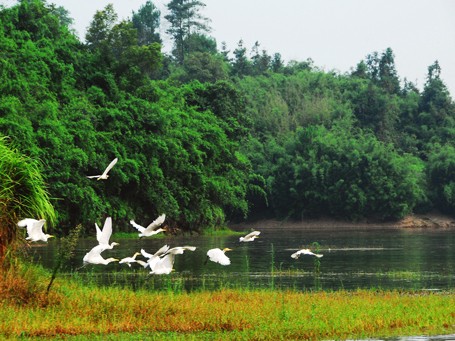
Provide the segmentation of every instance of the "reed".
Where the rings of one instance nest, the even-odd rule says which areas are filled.
[[[29,217],[48,220],[46,225],[53,225],[56,220],[56,214],[51,204],[44,180],[41,175],[38,162],[23,155],[7,144],[7,139],[0,137],[0,268],[3,263],[8,251],[13,251],[18,241],[23,240],[17,225],[18,220]]]
[[[156,277],[168,280],[170,290],[158,292],[142,289],[135,291],[119,287],[102,287],[95,285],[82,285],[76,281],[56,279],[48,300],[43,305],[38,292],[45,292],[48,275],[30,267],[22,270],[20,278],[33,278],[34,296],[27,300],[17,299],[18,295],[0,295],[0,338],[62,337],[69,339],[108,339],[112,340],[143,339],[221,339],[225,340],[254,339],[261,340],[284,339],[303,339],[308,340],[389,337],[404,335],[429,335],[453,333],[455,329],[455,292],[394,291],[364,290],[327,292],[321,291],[309,291],[305,292],[270,290],[225,289],[187,293],[182,288],[184,283],[176,277]],[[13,281],[12,276],[5,281]]]

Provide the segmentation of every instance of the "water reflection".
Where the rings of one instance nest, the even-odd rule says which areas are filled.
[[[78,277],[82,280],[106,284],[127,285],[134,288],[142,288],[175,290],[183,289],[187,290],[229,288],[235,287],[296,289],[297,290],[328,290],[368,288],[432,289],[447,289],[452,287],[454,279],[455,257],[455,242],[453,230],[326,230],[305,230],[277,228],[262,230],[260,238],[250,243],[240,243],[237,236],[212,237],[208,236],[189,236],[114,240],[121,244],[112,250],[106,250],[102,256],[121,258],[129,256],[142,248],[152,254],[163,245],[168,244],[172,246],[192,245],[197,247],[196,251],[176,256],[175,272],[169,276],[151,276],[136,263],[130,268],[123,264],[112,263],[106,266],[100,265],[91,265],[81,268],[83,256],[96,244],[96,239],[84,239],[79,241],[74,261],[65,267],[65,275]],[[35,260],[48,268],[53,268],[58,252],[58,241],[52,241],[47,245],[32,248],[31,253]],[[291,254],[303,246],[307,247],[313,242],[320,243],[320,252],[325,255],[320,260],[319,274],[315,270],[314,257],[302,257],[296,260],[291,258]],[[228,253],[232,265],[226,266],[210,262],[204,265],[207,250],[216,247],[221,248],[228,247],[234,250]]]

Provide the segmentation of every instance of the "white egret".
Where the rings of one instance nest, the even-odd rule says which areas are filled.
[[[84,256],[83,260],[84,264],[90,263],[91,264],[101,264],[106,265],[110,263],[110,262],[119,261],[119,260],[115,258],[111,258],[105,259],[101,256],[101,253],[105,250],[104,245],[98,245],[94,247]]]
[[[225,254],[225,252],[233,250],[229,248],[225,248],[222,250],[218,248],[216,248],[208,250],[206,264],[208,259],[213,262],[218,263],[222,265],[229,265],[231,264],[230,260]]]
[[[175,259],[175,255],[179,254],[183,254],[185,250],[195,251],[196,247],[188,246],[184,246],[182,247],[175,247],[168,250],[164,255],[164,256],[159,259],[154,266],[151,271],[150,274],[170,274],[173,269],[173,267]]]
[[[307,255],[314,256],[318,258],[320,258],[324,256],[321,254],[316,254],[311,251],[312,250],[306,249],[301,249],[291,255],[292,258],[297,259],[303,254],[303,255]]]
[[[30,218],[26,218],[26,219],[21,220],[18,222],[18,226],[21,227],[26,227],[28,237],[25,239],[34,242],[41,241],[48,242],[46,241],[50,238],[55,236],[47,234],[46,235],[43,231],[43,227],[46,221],[47,220],[43,219],[38,220]]]
[[[240,237],[240,242],[249,242],[254,241],[254,239],[259,237],[260,231],[253,231],[244,237]]]
[[[135,252],[133,256],[124,258],[119,261],[119,264],[126,264],[130,267],[131,267],[131,263],[139,262],[136,259],[137,256],[142,254],[139,252]]]
[[[96,233],[96,235],[99,245],[103,245],[105,249],[111,249],[115,246],[120,244],[119,243],[113,242],[109,245],[109,240],[112,234],[112,219],[111,217],[107,217],[103,226],[103,230],[101,230],[97,224],[98,223],[95,223]]]
[[[148,237],[165,231],[165,229],[160,228],[156,229],[161,225],[162,225],[165,220],[165,214],[162,214],[156,219],[146,227],[144,227],[136,223],[135,222],[134,220],[130,220],[130,224],[134,226],[140,233],[139,232],[139,237]]]
[[[153,254],[148,253],[143,249],[141,249],[141,254],[146,258],[148,258],[148,261],[144,264],[139,263],[144,266],[144,268],[148,266],[152,269],[154,268],[155,264],[159,261],[161,256],[163,256],[169,249],[169,245],[165,245],[162,247],[157,251]]]
[[[104,171],[101,175],[86,176],[88,177],[86,178],[97,178],[97,180],[107,180],[108,176],[109,177],[108,173],[113,167],[117,162],[118,160],[118,157],[111,161],[111,162]]]

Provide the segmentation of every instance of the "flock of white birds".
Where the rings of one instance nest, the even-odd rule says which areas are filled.
[[[101,254],[104,250],[112,249],[119,244],[115,242],[109,243],[112,233],[112,217],[107,217],[102,229],[95,223],[97,243],[83,258],[84,265],[89,264],[101,264],[106,265],[112,262],[119,262],[119,264],[127,264],[130,268],[132,263],[137,263],[144,267],[150,269],[150,274],[170,274],[173,270],[174,263],[176,255],[182,254],[186,251],[195,251],[196,247],[192,246],[182,246],[170,248],[167,244],[162,247],[153,254],[148,253],[142,248],[140,252],[136,252],[130,257],[126,257],[122,259],[112,258],[103,258]],[[31,242],[46,241],[50,238],[55,236],[43,233],[43,227],[45,223],[45,219],[38,220],[29,218],[18,221],[18,227],[26,227],[27,235],[26,240]],[[145,228],[132,220],[129,223],[139,231],[139,237],[150,237],[167,230],[159,227],[164,223],[166,216],[162,214]],[[207,251],[207,255],[206,264],[208,260],[225,266],[232,264],[225,252],[233,250],[229,248],[214,248]],[[105,180],[109,177],[108,173],[118,161],[116,157],[107,167],[101,175],[86,176],[89,178],[94,178],[98,180]],[[292,258],[297,259],[302,255],[308,255],[320,258],[323,254],[315,254],[309,249],[301,249],[291,255]],[[261,232],[259,231],[254,231],[244,236],[239,238],[239,242],[251,242],[258,238]],[[140,260],[135,258],[141,255],[147,260]]]

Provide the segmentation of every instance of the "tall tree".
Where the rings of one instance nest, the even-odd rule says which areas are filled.
[[[208,24],[210,20],[200,14],[200,9],[206,6],[203,2],[195,0],[171,0],[167,6],[170,13],[164,17],[170,22],[170,27],[166,32],[171,35],[174,40],[174,47],[173,54],[179,64],[183,64],[187,53],[191,52],[188,47],[187,40],[193,33],[207,33],[211,30]]]
[[[245,76],[250,74],[251,70],[251,63],[248,59],[246,55],[246,49],[243,45],[243,40],[239,40],[237,48],[234,50],[233,55],[234,53],[234,58],[232,66],[232,71],[233,75],[240,76],[240,77]]]
[[[141,6],[137,13],[133,11],[132,18],[132,22],[138,33],[138,40],[140,45],[148,45],[155,42],[162,43],[158,30],[160,25],[160,17],[161,13],[157,8],[151,1],[147,1],[144,5]]]
[[[95,13],[94,17],[89,26],[86,35],[86,40],[89,46],[95,48],[99,47],[102,43],[107,41],[108,36],[111,30],[115,24],[117,20],[118,16],[114,9],[112,4],[108,4],[104,9]]]

